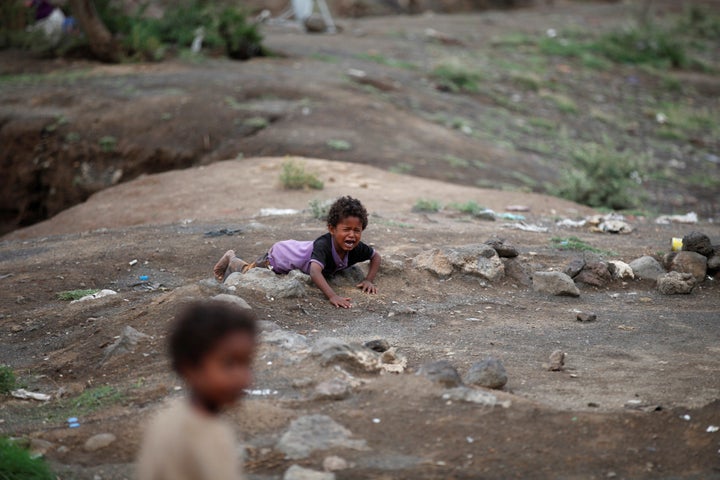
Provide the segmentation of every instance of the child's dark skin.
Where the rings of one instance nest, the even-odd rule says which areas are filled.
[[[343,258],[360,243],[363,231],[363,226],[360,218],[353,216],[342,218],[336,225],[328,225],[328,229],[333,239],[336,252]],[[314,283],[326,296],[331,304],[339,308],[352,308],[351,298],[340,296],[336,294],[322,274],[322,267],[316,263],[312,263],[310,267],[310,276]],[[368,274],[365,279],[355,286],[366,293],[377,294],[377,289],[373,282],[378,272],[381,261],[380,254],[376,252],[370,261]]]
[[[191,400],[194,407],[205,414],[216,414],[224,408],[234,404],[243,394],[245,389],[249,388],[253,381],[252,364],[257,346],[254,337],[246,332],[238,331],[229,334],[221,339],[217,343],[201,360],[198,364],[182,366],[179,371],[191,390]]]

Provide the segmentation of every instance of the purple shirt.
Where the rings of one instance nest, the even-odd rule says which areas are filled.
[[[341,258],[336,250],[334,242],[328,233],[313,241],[302,241],[290,240],[278,242],[272,246],[268,254],[269,262],[274,272],[280,274],[285,274],[297,269],[306,274],[310,274],[310,267],[312,263],[317,263],[322,267],[324,276],[332,275],[340,271],[346,269],[358,262],[368,260],[375,254],[374,250],[361,242],[358,246]]]

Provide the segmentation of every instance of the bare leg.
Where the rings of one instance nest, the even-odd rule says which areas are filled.
[[[246,272],[248,264],[236,256],[234,250],[228,250],[219,260],[213,269],[214,276],[219,282],[223,282],[231,273],[238,272]]]

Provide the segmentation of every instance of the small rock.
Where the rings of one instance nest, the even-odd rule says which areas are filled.
[[[556,350],[551,353],[549,359],[549,363],[546,368],[550,371],[561,371],[564,367],[566,354],[560,350]]]
[[[346,448],[358,450],[367,450],[367,444],[365,440],[352,438],[352,432],[325,415],[316,415],[301,416],[292,421],[288,429],[282,436],[276,446],[277,450],[285,454],[288,459],[303,459],[311,455],[314,451],[338,448]]]
[[[37,438],[31,438],[29,448],[31,453],[43,456],[47,454],[55,445],[51,442]]]
[[[581,313],[577,313],[576,319],[580,322],[587,323],[593,322],[597,320],[597,315],[593,313],[583,312],[579,312]]]
[[[716,246],[714,249],[714,254],[708,258],[707,263],[707,271],[715,271],[720,270],[720,246]]]
[[[673,271],[683,273],[688,273],[692,275],[697,283],[702,283],[705,279],[707,271],[707,258],[699,253],[687,251],[681,251],[676,254],[670,265],[670,270]]]
[[[386,340],[382,339],[375,339],[377,340],[368,341],[363,345],[368,348],[377,352],[381,353],[385,352],[390,349],[390,345]]]
[[[576,277],[583,269],[585,267],[586,263],[585,259],[580,257],[576,257],[564,268],[563,272],[567,275],[572,278]]]
[[[665,272],[663,268],[657,260],[650,256],[644,256],[632,261],[629,265],[637,279],[648,280],[657,280],[659,276],[663,275]]]
[[[660,293],[667,295],[680,294],[690,294],[695,286],[696,282],[692,274],[686,273],[682,273],[673,271],[658,278],[657,283],[657,287]]]
[[[237,306],[242,309],[252,310],[252,308],[245,300],[240,297],[236,295],[227,294],[219,294],[212,297],[213,300],[226,302]]]
[[[336,456],[327,456],[323,461],[323,469],[329,472],[343,470],[347,469],[349,467],[348,462],[344,459],[340,457]]]
[[[133,352],[138,343],[142,340],[149,338],[149,336],[142,333],[130,326],[125,326],[119,338],[112,344],[105,349],[104,361],[107,361],[112,356],[129,353]]]
[[[591,263],[588,263],[578,275],[574,279],[575,281],[600,288],[606,287],[612,280],[612,276],[608,269],[608,265],[604,262],[595,262]]]
[[[352,386],[345,380],[338,378],[334,378],[320,383],[315,387],[315,398],[325,400],[342,400],[348,398],[352,392]]]
[[[462,383],[461,377],[453,365],[449,362],[445,360],[441,360],[424,364],[417,370],[417,375],[423,376],[436,383],[438,383],[447,388],[450,388],[460,386]]]
[[[618,260],[614,260],[608,262],[607,266],[610,273],[614,278],[621,279],[634,279],[635,277],[634,273],[632,269],[627,263]]]
[[[499,359],[490,357],[479,362],[475,362],[470,368],[465,377],[466,383],[492,389],[501,389],[506,385],[508,378],[504,365]]]
[[[683,237],[682,242],[683,242],[682,251],[694,252],[702,255],[706,257],[709,257],[713,255],[714,251],[710,238],[701,232],[693,231]]]
[[[116,436],[111,433],[101,433],[91,437],[86,441],[84,445],[84,449],[89,452],[93,452],[107,447],[116,441]]]
[[[664,269],[668,271],[671,269],[672,263],[678,253],[679,252],[673,251],[664,255],[662,261],[662,265]]]
[[[322,15],[313,13],[304,20],[304,25],[307,32],[312,33],[322,33],[327,31],[327,25]]]
[[[354,344],[349,344],[340,339],[336,338],[326,337],[318,340],[313,347],[311,352],[313,356],[320,356],[320,362],[323,366],[334,365],[342,365],[356,372],[365,373],[376,373],[380,371],[381,367],[380,355],[376,352],[362,345]]]
[[[293,351],[299,351],[306,350],[308,346],[307,338],[305,336],[285,330],[279,330],[267,331],[263,331],[260,335],[260,341],[265,343],[278,345],[286,349]]]
[[[527,267],[516,258],[506,258],[503,259],[505,274],[508,279],[517,283],[518,284],[526,287],[532,285],[532,279],[528,271]]]
[[[598,230],[604,232],[608,233],[621,234],[627,234],[632,233],[633,229],[630,224],[622,220],[606,220],[598,225]]]
[[[501,239],[494,238],[487,241],[484,243],[494,249],[500,257],[505,258],[511,258],[516,257],[520,254],[514,245]]]
[[[285,473],[282,480],[335,480],[335,474],[330,472],[322,472],[304,468],[297,465],[292,465]]]
[[[565,274],[560,272],[536,272],[533,277],[533,287],[535,291],[560,296],[565,296],[580,297],[580,292],[572,278]]]

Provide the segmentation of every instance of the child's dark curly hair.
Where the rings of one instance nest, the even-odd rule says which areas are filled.
[[[343,219],[350,217],[357,217],[361,221],[363,230],[367,228],[368,222],[368,215],[367,211],[360,201],[349,196],[345,196],[338,199],[330,208],[327,217],[327,222],[329,226],[336,227]]]
[[[254,338],[257,333],[256,317],[252,310],[242,308],[226,301],[214,300],[192,302],[185,306],[175,319],[169,337],[169,353],[173,369],[180,374],[184,368],[191,367],[199,365],[207,354],[214,349],[220,340],[230,333],[238,332],[247,334]]]

